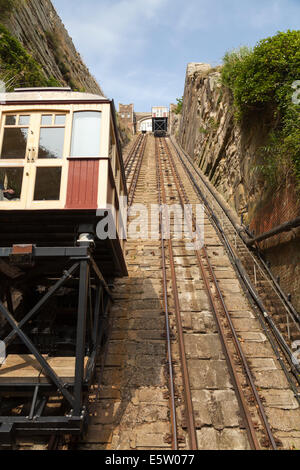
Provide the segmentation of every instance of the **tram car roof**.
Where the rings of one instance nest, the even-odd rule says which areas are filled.
[[[19,103],[24,102],[32,102],[36,103],[40,102],[44,103],[49,101],[72,102],[97,102],[99,101],[109,103],[112,101],[103,96],[90,93],[80,92],[74,92],[71,88],[67,87],[62,88],[56,87],[47,88],[41,87],[36,88],[16,88],[14,92],[6,93],[2,94],[5,102]]]

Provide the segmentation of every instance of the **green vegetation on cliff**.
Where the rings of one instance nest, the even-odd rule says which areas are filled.
[[[179,98],[176,99],[177,103],[177,106],[174,111],[176,115],[177,114],[181,114],[182,113],[183,105],[183,97]]]
[[[17,3],[16,0],[0,0],[0,17],[1,19],[5,19],[12,11],[15,7]]]
[[[47,30],[46,35],[48,46],[52,51],[56,62],[64,79],[69,86],[74,90],[78,90],[78,87],[72,78],[72,75],[70,67],[68,64],[68,59],[62,49],[60,40],[57,34]],[[85,91],[84,89],[79,91]]]
[[[300,77],[300,31],[278,32],[275,36],[262,40],[252,49],[244,47],[225,55],[222,73],[222,83],[232,90],[236,115],[241,120],[248,117],[253,113],[268,110],[273,112],[273,129],[270,134],[269,141],[265,147],[261,149],[261,164],[255,166],[271,186],[278,186],[285,178],[294,177],[300,188],[300,107],[298,101],[291,99],[295,93],[293,85]]]
[[[60,86],[59,82],[53,78],[46,78],[41,67],[29,53],[25,50],[21,44],[4,26],[0,24],[0,78],[7,84],[7,91],[10,91],[13,87],[36,86]]]

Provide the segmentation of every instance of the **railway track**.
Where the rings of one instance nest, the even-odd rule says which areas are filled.
[[[142,134],[138,138],[136,142],[135,149],[128,161],[128,165],[125,165],[125,170],[126,176],[128,183],[128,207],[131,207],[133,203],[139,177],[147,143],[147,135]]]
[[[176,321],[176,325],[179,348],[184,394],[188,430],[190,447],[193,451],[198,449],[191,390],[185,347],[183,328],[181,317],[180,305],[174,259],[172,238],[168,238],[167,243],[168,247],[169,269],[171,276],[172,288]],[[172,449],[175,450],[179,449],[179,439],[178,439],[176,410],[174,380],[172,366],[172,350],[170,330],[168,293],[167,276],[167,258],[165,246],[162,214],[160,214],[160,229],[162,257],[163,279],[164,303],[166,323],[166,331],[168,358],[170,397],[170,408],[172,428]],[[166,187],[161,159],[162,153],[160,154],[158,140],[156,140],[156,146],[155,150],[156,156],[156,170],[158,194],[158,201],[159,205],[167,205],[168,203],[166,191]],[[159,143],[163,143],[162,138]]]
[[[134,198],[138,180],[139,178],[147,141],[147,136],[141,134],[138,136],[129,152],[124,164],[126,176],[128,183],[128,207],[132,205]],[[97,368],[98,369],[96,374],[95,383],[92,390],[89,402],[90,402],[90,414],[94,415],[94,406],[101,392],[102,378],[104,364],[106,360],[107,350],[107,343],[99,356],[100,360],[100,363]],[[51,451],[56,450],[60,450],[76,448],[78,446],[79,438],[67,438],[67,442],[62,436],[52,435],[45,447],[46,449]],[[109,338],[109,331],[106,337]]]
[[[145,140],[147,136],[142,134],[141,134],[137,136],[137,137],[129,151],[128,154],[124,163],[126,179],[128,180],[130,178],[130,174],[134,168],[137,162],[137,157]]]
[[[261,400],[240,342],[224,300],[206,250],[205,245],[201,251],[196,250],[195,254],[205,287],[217,325],[228,367],[240,407],[251,448],[258,451],[262,447],[259,441],[264,442],[264,447],[278,448]],[[167,187],[173,187],[173,193],[169,198],[174,201],[179,202],[182,208],[190,203],[170,149],[165,139],[160,139],[156,146],[157,162],[161,188]],[[182,364],[182,374],[184,378],[186,412],[188,423],[190,448],[197,449],[196,432],[193,415],[192,396],[189,384],[188,370],[184,347],[178,292],[173,254],[172,241],[169,239],[169,251],[170,269],[172,273],[172,281],[176,307],[177,328],[180,346],[180,357]],[[259,409],[259,415],[261,419],[261,425],[259,429],[254,424],[253,416],[256,412],[255,408]],[[242,371],[237,365],[231,348],[233,342],[235,347],[235,352],[242,364]],[[165,171],[173,176],[165,181],[162,168],[162,158],[165,162]],[[244,371],[249,388],[243,390],[241,375]],[[163,188],[162,195],[163,204],[168,203]],[[192,235],[193,229],[191,221],[190,231]],[[262,438],[263,432],[265,436]]]
[[[289,449],[300,445],[299,427],[300,417],[296,376],[270,328],[261,321],[257,306],[250,304],[241,287],[237,270],[230,252],[218,229],[219,218],[235,255],[239,245],[244,246],[211,194],[204,188],[196,169],[168,139],[140,136],[136,140],[126,160],[129,206],[138,203],[150,208],[154,203],[180,206],[208,202],[204,216],[205,246],[200,250],[191,250],[190,238],[177,239],[175,228],[160,214],[158,238],[149,239],[153,229],[146,214],[140,214],[140,223],[150,227],[147,238],[128,239],[126,254],[129,273],[129,279],[115,280],[114,299],[109,326],[111,331],[99,357],[97,368],[97,381],[90,394],[90,424],[87,436],[79,442],[53,440],[46,444],[55,448],[142,450],[265,449]],[[187,219],[189,231],[200,230],[190,212]],[[136,220],[137,213],[129,216],[129,224]],[[171,233],[171,238],[164,237],[169,228]]]
[[[300,419],[295,393],[281,375],[282,357],[272,349],[260,323],[254,316],[242,290],[237,288],[238,279],[225,252],[224,246],[207,210],[205,217],[206,246],[201,250],[191,251],[186,249],[189,240],[177,240],[173,233],[170,239],[164,239],[163,217],[160,213],[160,237],[158,241],[128,241],[127,256],[130,278],[116,283],[115,296],[116,306],[113,310],[114,323],[103,387],[106,391],[100,400],[95,424],[82,448],[125,449],[203,449],[207,448],[266,449],[290,448],[294,438],[293,423],[285,430],[291,413],[295,413],[295,421]],[[140,138],[140,153],[136,149],[131,173],[128,180],[130,201],[150,205],[154,203],[180,206],[199,203],[199,195],[180,157],[166,139],[154,139],[150,137],[146,142]],[[276,409],[284,422],[284,431],[276,421]],[[197,229],[194,219],[190,217],[190,230]],[[147,224],[150,220],[143,215],[142,222]],[[279,396],[278,401],[274,406],[274,396]],[[112,393],[107,393],[107,388],[112,388]]]
[[[245,240],[241,235],[243,228],[236,225],[221,206],[218,198],[214,195],[213,190],[187,155],[183,156],[176,143],[172,142],[175,153],[181,164],[199,199],[205,206],[211,220],[217,230],[238,273],[250,298],[260,315],[261,321],[277,356],[298,402],[300,403],[300,368],[294,361],[293,343],[300,340],[300,319],[299,315],[281,289],[258,250],[252,250],[247,247]]]

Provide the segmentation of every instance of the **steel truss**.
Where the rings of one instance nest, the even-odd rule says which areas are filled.
[[[8,353],[16,338],[39,363],[44,376],[48,379],[38,383],[29,382],[17,384],[15,380],[11,382],[0,383],[0,397],[26,396],[31,404],[28,416],[0,416],[0,444],[11,443],[17,435],[27,433],[31,435],[79,435],[83,433],[88,421],[87,393],[92,382],[95,373],[97,356],[105,333],[105,327],[112,298],[110,289],[102,275],[92,256],[92,251],[88,243],[77,247],[66,248],[62,247],[30,247],[25,255],[26,263],[30,262],[33,269],[41,263],[45,263],[49,260],[56,260],[63,263],[66,268],[60,278],[53,284],[36,304],[18,323],[15,319],[10,289],[6,291],[6,303],[0,300],[0,313],[11,328],[11,332],[4,338],[0,338],[5,343]],[[46,358],[37,348],[24,329],[33,319],[42,314],[41,310],[58,291],[61,287],[66,285],[69,281],[78,286],[77,319],[75,316],[76,339],[75,356],[75,375],[73,383],[66,383],[59,377]],[[61,401],[60,411],[57,416],[47,416],[45,410],[50,397],[60,397]],[[21,252],[13,248],[0,248],[0,260],[14,262],[14,253]],[[22,258],[19,254],[15,259],[17,265],[21,264]]]
[[[154,135],[159,137],[164,136],[166,135],[168,127],[168,119],[166,118],[152,118],[152,123]]]

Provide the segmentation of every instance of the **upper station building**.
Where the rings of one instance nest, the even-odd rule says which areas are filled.
[[[124,105],[120,103],[119,104],[119,113],[118,111],[119,119],[120,123],[122,123],[124,127],[128,129],[132,134],[134,134],[136,130],[135,125],[135,121],[134,104]]]
[[[168,118],[169,113],[169,109],[166,107],[152,107],[152,118]]]
[[[152,108],[151,112],[134,112],[134,104],[127,105],[119,104],[119,110],[118,115],[120,123],[134,134],[137,132],[154,132],[153,119],[159,119],[168,120],[169,116],[169,111],[168,107],[162,106],[157,106]]]

